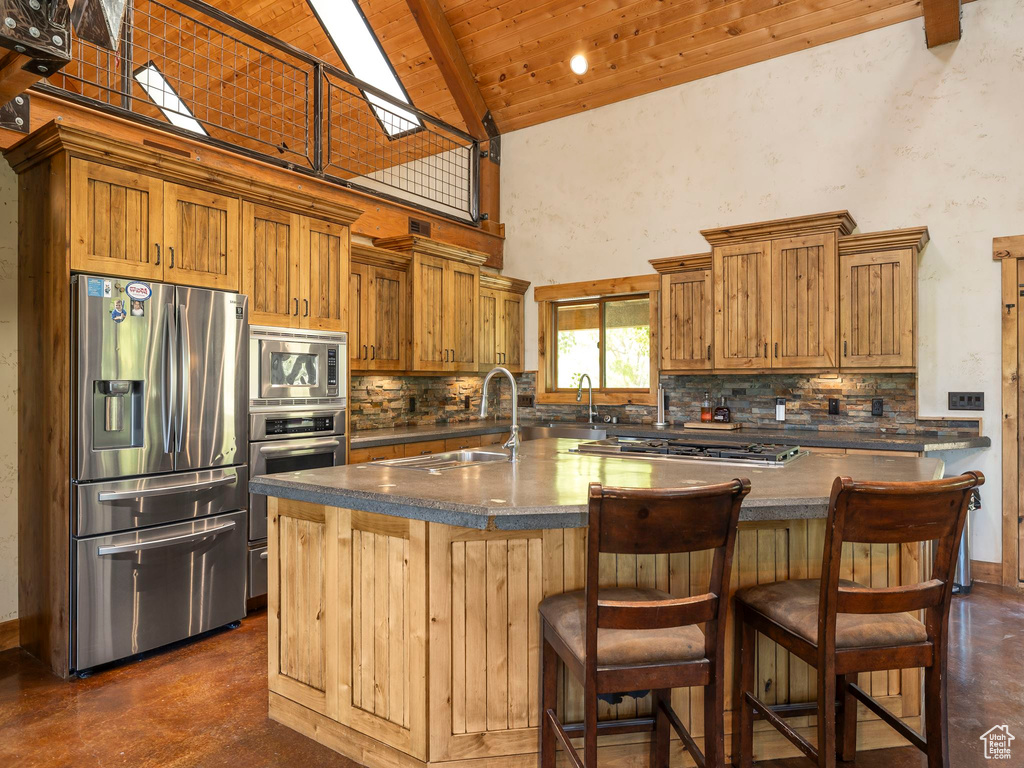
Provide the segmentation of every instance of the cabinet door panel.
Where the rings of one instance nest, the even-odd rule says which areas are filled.
[[[745,368],[765,368],[770,366],[767,349],[768,340],[771,334],[771,251],[769,242],[755,243],[715,247],[713,254],[713,275],[715,298],[715,322],[714,333],[715,367],[728,369]]]
[[[350,358],[353,369],[364,369],[365,362],[369,357],[369,328],[371,321],[369,314],[369,286],[372,280],[372,266],[352,262],[349,280],[349,305],[348,309]]]
[[[370,288],[369,301],[372,308],[373,322],[370,338],[370,359],[367,367],[374,370],[400,370],[404,364],[403,346],[405,338],[406,312],[406,274],[399,270],[375,266],[372,273],[372,284]]]
[[[840,265],[840,311],[841,365],[845,367],[890,367],[913,366],[915,362],[914,319],[914,253],[910,248],[888,252],[845,255]]]
[[[502,292],[489,289],[480,289],[480,343],[479,356],[481,369],[488,370],[496,365],[500,359],[502,325],[500,315],[501,300]]]
[[[239,204],[237,199],[178,185],[165,184],[164,233],[169,253],[165,261],[164,279],[173,282],[223,290],[237,290],[239,286],[238,251],[239,225]]]
[[[151,177],[74,158],[71,162],[71,265],[74,270],[105,273],[151,280],[161,280],[163,276],[161,253],[163,226],[163,182]]]
[[[830,233],[772,241],[773,301],[771,362],[773,367],[834,367],[838,364],[836,353],[836,305],[837,299],[835,235]]]
[[[298,244],[298,216],[250,203],[243,203],[243,235],[242,240],[244,268],[242,278],[242,288],[249,298],[250,323],[298,327],[298,290],[299,273]]]
[[[711,270],[695,270],[662,276],[662,368],[668,370],[692,370],[709,369],[712,364],[712,330],[713,326]]]
[[[426,256],[416,256],[413,265],[413,287],[415,311],[413,319],[413,368],[420,370],[448,370],[451,351],[447,342],[446,323],[450,323],[452,318],[446,306],[447,283],[445,259]]]
[[[478,340],[478,323],[479,269],[451,262],[448,266],[450,298],[445,302],[445,312],[449,318],[449,369],[463,371],[475,370],[477,366]]]
[[[502,297],[502,308],[501,315],[502,327],[500,336],[501,340],[501,364],[513,372],[521,372],[523,368],[524,346],[523,328],[524,322],[524,308],[522,295],[511,293],[504,293]]]
[[[342,225],[303,217],[301,228],[302,245],[300,259],[300,268],[307,273],[302,280],[301,313],[302,327],[324,330],[338,331],[345,330],[347,325],[347,291],[349,268],[349,250],[348,229]]]

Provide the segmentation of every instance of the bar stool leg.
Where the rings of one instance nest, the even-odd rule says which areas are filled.
[[[550,721],[546,714],[549,709],[557,711],[557,662],[558,658],[554,648],[544,639],[545,625],[541,622],[541,638],[542,658],[541,669],[542,711],[540,715],[539,739],[540,763],[541,768],[555,768],[556,762],[556,747],[555,738]]]
[[[836,685],[837,677],[832,672],[833,667],[827,660],[819,660],[818,681],[818,695],[817,728],[818,741],[817,746],[819,768],[835,768],[837,757],[836,728]]]
[[[712,661],[710,681],[704,688],[704,716],[705,754],[706,768],[722,768],[725,764],[724,735],[724,683],[724,662],[720,657]]]
[[[597,711],[597,694],[592,686],[585,686],[584,697],[584,768],[597,768],[597,726],[598,722]]]
[[[837,722],[837,743],[839,760],[846,762],[855,760],[857,737],[857,701],[848,690],[847,685],[856,683],[857,679],[856,673],[843,676],[836,676],[836,683],[837,693],[841,708]]]
[[[947,722],[947,707],[946,652],[944,644],[940,647],[937,642],[932,665],[925,668],[924,676],[925,702],[925,728],[927,744],[927,759],[928,768],[949,768],[949,756]]]
[[[670,725],[668,717],[661,705],[662,700],[670,704],[671,700],[671,689],[660,689],[652,692],[652,712],[654,719],[654,729],[651,739],[651,768],[669,768]]]
[[[753,716],[752,709],[745,697],[746,692],[754,690],[756,632],[744,619],[742,609],[737,605],[735,616],[734,669],[734,679],[732,763],[739,768],[753,768]]]

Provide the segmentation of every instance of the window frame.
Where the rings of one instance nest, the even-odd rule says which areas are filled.
[[[538,304],[538,365],[536,399],[540,404],[576,404],[576,389],[557,388],[557,307],[592,303],[601,303],[600,333],[601,343],[600,352],[601,378],[604,378],[605,350],[604,305],[611,301],[634,298],[649,298],[650,356],[650,376],[648,389],[630,389],[594,387],[593,396],[595,405],[624,405],[629,404],[656,405],[660,359],[658,335],[660,330],[659,298],[660,294],[660,275],[644,276],[546,286],[535,288],[534,297]]]

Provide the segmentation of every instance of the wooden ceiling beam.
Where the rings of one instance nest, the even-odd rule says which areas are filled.
[[[407,0],[408,6],[447,85],[466,124],[468,132],[479,140],[489,139],[490,133],[485,126],[491,122],[490,113],[470,68],[445,16],[439,0]]]
[[[961,36],[961,0],[923,0],[923,9],[926,43],[928,48],[959,40]]]

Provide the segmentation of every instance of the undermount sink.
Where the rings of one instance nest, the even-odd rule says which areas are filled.
[[[456,451],[412,457],[383,460],[375,463],[379,465],[426,471],[436,471],[467,467],[494,462],[509,461],[509,456],[507,452],[465,449]]]
[[[606,429],[594,425],[584,424],[550,423],[541,425],[522,427],[520,433],[521,439],[525,441],[549,438],[563,438],[593,440],[604,440],[607,436]]]

